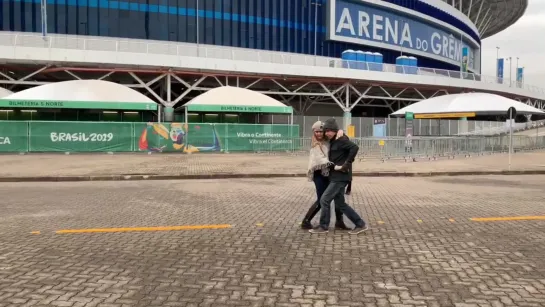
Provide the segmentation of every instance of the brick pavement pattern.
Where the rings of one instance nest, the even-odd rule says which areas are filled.
[[[543,201],[545,176],[390,178],[356,178],[348,200],[368,221],[372,228],[366,235],[352,236],[341,230],[324,235],[313,235],[299,229],[299,221],[314,199],[313,185],[302,178],[253,180],[215,180],[42,183],[2,183],[0,189],[0,307],[18,306],[122,307],[187,306],[283,306],[287,307],[348,306],[536,306],[545,306],[545,221],[490,222],[486,223],[469,221],[470,217],[545,215]],[[88,228],[216,224],[233,224],[230,229],[154,232],[73,234],[55,234],[54,230]],[[42,234],[29,234],[38,229]]]
[[[191,155],[173,154],[116,154],[112,155],[102,154],[80,154],[68,155],[34,154],[32,155],[0,155],[0,177],[57,176],[140,175],[191,175],[214,174],[288,174],[299,173],[304,174],[308,165],[308,157],[304,154],[298,155],[280,154],[276,155],[256,154],[195,154]],[[377,160],[358,161],[354,165],[354,171],[361,172],[424,172],[447,171],[500,171],[508,169],[508,156],[504,154],[497,154],[470,158],[458,157],[454,159],[442,159],[435,161],[420,160],[416,162],[406,162],[398,160],[391,160],[384,163]],[[512,158],[512,170],[545,170],[545,152],[532,152],[528,153],[517,153]]]

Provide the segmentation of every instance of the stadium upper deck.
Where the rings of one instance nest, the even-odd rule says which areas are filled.
[[[96,36],[181,42],[286,52],[339,58],[342,52],[348,49],[359,50],[382,54],[384,63],[395,63],[398,56],[404,54],[417,56],[420,67],[454,70],[459,68],[462,56],[457,52],[459,43],[468,48],[469,70],[480,74],[481,40],[506,28],[523,15],[528,0],[263,0],[86,0],[47,0],[45,9],[47,33]],[[41,0],[4,0],[0,5],[0,31],[27,32],[41,32]],[[349,10],[354,26],[362,29],[362,23],[368,22],[368,31],[364,33],[330,32],[343,21],[339,18],[343,9]],[[357,12],[364,12],[369,20],[362,20]]]
[[[494,92],[544,108],[545,90],[513,79],[509,74],[502,78],[481,75],[482,61],[495,61],[482,58],[481,40],[507,28],[522,16],[528,4],[526,0],[218,0],[5,0],[0,2],[0,62],[0,84],[7,84],[14,91],[37,85],[69,79],[105,79],[147,91],[168,109],[186,101],[195,93],[213,88],[222,83],[248,87],[271,95],[308,97],[312,102],[340,106],[346,113],[357,104],[373,109],[379,106],[392,111],[408,103],[443,93],[474,91]],[[362,68],[358,64],[348,67],[340,55],[348,49],[381,53],[384,65]],[[418,70],[392,65],[401,54],[418,58]],[[166,76],[166,88],[149,86]],[[47,12],[44,29],[40,22],[41,12]],[[171,92],[184,93],[177,98],[164,94]],[[468,72],[460,72],[465,59]],[[42,10],[40,5],[44,1],[48,5]],[[341,87],[346,93],[339,98]],[[38,33],[46,29],[44,38]]]
[[[504,30],[516,22],[521,17],[522,17],[528,5],[528,0],[442,0],[442,1],[458,10],[470,19],[477,27],[481,35],[482,39],[489,37]],[[428,2],[436,2],[432,0]]]

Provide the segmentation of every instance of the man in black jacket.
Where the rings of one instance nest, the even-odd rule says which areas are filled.
[[[340,129],[335,119],[331,118],[324,122],[323,127],[326,135],[330,140],[329,160],[334,164],[329,175],[330,183],[320,200],[321,208],[320,225],[318,228],[309,230],[312,233],[327,233],[329,229],[331,210],[331,203],[334,199],[337,208],[349,219],[355,224],[355,228],[348,233],[353,234],[359,234],[369,229],[363,220],[345,201],[344,195],[346,186],[352,179],[352,165],[359,149],[357,145],[344,136],[336,139],[336,133]]]

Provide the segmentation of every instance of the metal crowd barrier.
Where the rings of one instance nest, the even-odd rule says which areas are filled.
[[[436,160],[442,158],[452,159],[458,156],[467,157],[509,152],[509,136],[498,136],[496,137],[465,137],[413,138],[409,139],[403,138],[375,139],[355,139],[356,143],[360,146],[358,157],[359,162],[367,159],[374,160],[379,160],[383,161],[401,159],[406,161],[429,160]],[[513,136],[513,152],[537,150],[545,148],[545,137]]]
[[[351,139],[360,147],[356,161],[373,160],[379,160],[385,162],[389,160],[420,161],[425,160],[450,159],[457,157],[466,157],[487,155],[499,153],[507,153],[509,149],[509,135],[504,136],[482,137],[471,136],[469,137],[413,137],[409,139],[401,137],[381,138],[357,138]],[[521,135],[514,135],[512,140],[513,144],[513,152],[529,151],[545,149],[545,136],[536,137]],[[280,152],[276,151],[261,151],[255,153],[274,155],[307,155],[310,148],[311,142],[311,138],[300,138],[293,141],[293,150]]]

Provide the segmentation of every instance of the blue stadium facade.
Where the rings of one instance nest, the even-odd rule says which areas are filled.
[[[339,57],[344,50],[350,49],[383,53],[385,63],[395,63],[395,59],[400,55],[400,51],[327,40],[326,32],[327,16],[327,0],[123,0],[119,1],[107,0],[47,0],[47,21],[48,33],[157,40],[207,44],[307,54],[315,54],[314,45],[318,56]],[[40,0],[3,0],[0,5],[1,31],[41,32]],[[440,20],[456,28],[480,44],[480,36],[462,21],[446,12],[424,2],[415,0],[384,0],[390,3]],[[419,56],[419,66],[455,70],[460,67],[445,62]],[[316,34],[317,42],[313,41]]]

